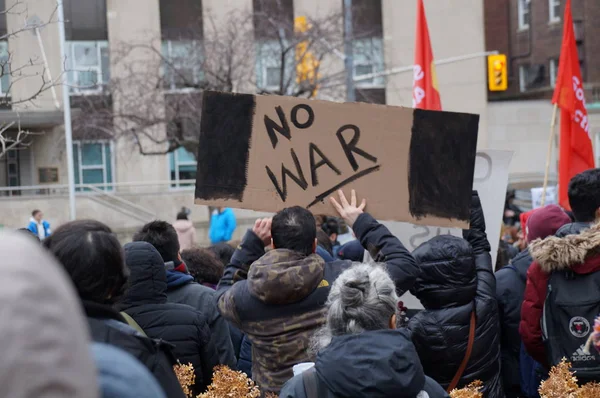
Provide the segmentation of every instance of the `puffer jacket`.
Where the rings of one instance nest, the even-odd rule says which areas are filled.
[[[181,220],[177,220],[172,224],[177,233],[181,251],[185,250],[190,249],[196,245],[196,230],[192,222],[193,221],[183,219]]]
[[[313,360],[313,356],[307,351],[312,334],[325,323],[326,311],[325,303],[332,283],[342,271],[352,265],[351,261],[335,261],[327,264],[316,253],[308,256],[285,249],[276,249],[264,254],[264,244],[252,231],[248,231],[241,245],[234,254],[219,285],[219,309],[225,318],[245,333],[252,344],[252,376],[263,391],[278,393],[284,383],[293,376],[292,365]],[[365,248],[370,248],[377,262],[385,262],[399,293],[407,290],[415,281],[418,269],[413,258],[399,240],[368,214],[361,214],[354,225],[354,231]]]
[[[519,334],[519,324],[521,317],[521,308],[523,301],[527,277],[527,272],[533,260],[527,248],[515,257],[509,265],[496,272],[496,296],[498,301],[501,337],[502,376],[507,398],[519,396],[521,389],[520,359],[521,343],[521,338]]]
[[[596,224],[590,228],[576,229],[582,232],[578,235],[567,235],[563,237],[552,237],[532,242],[529,248],[534,261],[530,267],[527,276],[527,282],[524,299],[521,311],[521,319],[519,331],[528,353],[537,361],[549,368],[546,352],[542,337],[541,321],[545,299],[547,295],[548,283],[552,272],[571,269],[575,274],[588,274],[600,271],[600,256],[597,252],[600,248],[600,224]],[[564,227],[573,226],[572,223]]]
[[[219,363],[218,356],[215,346],[211,342],[210,333],[205,316],[188,305],[168,303],[166,294],[167,286],[166,272],[162,258],[156,249],[147,242],[135,242],[125,245],[126,263],[130,270],[129,287],[118,307],[133,318],[150,338],[163,339],[174,345],[173,354],[183,364],[191,363],[194,367],[196,378],[194,393],[196,395],[204,391],[211,382],[213,369]]]
[[[485,233],[485,223],[479,197],[474,193],[472,203],[470,229],[463,232],[464,239],[451,236],[438,236],[418,247],[413,253],[422,270],[412,291],[426,308],[411,319],[408,326],[412,333],[413,340],[426,374],[435,380],[446,389],[454,377],[466,354],[471,314],[475,310],[476,320],[475,338],[470,358],[457,386],[459,389],[476,380],[482,380],[484,397],[503,398],[504,394],[500,372],[501,361],[498,310],[495,294],[496,289],[490,254],[490,246]]]
[[[381,330],[352,335],[334,337],[329,345],[319,352],[314,368],[316,383],[320,398],[353,397],[386,398],[412,398],[416,397],[445,398],[449,395],[433,380],[425,376],[416,351],[410,340],[409,332],[405,330]],[[296,376],[286,383],[281,391],[280,398],[310,398],[305,388],[302,374]]]

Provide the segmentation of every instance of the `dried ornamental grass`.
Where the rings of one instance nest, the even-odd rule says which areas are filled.
[[[482,383],[480,380],[476,380],[465,387],[461,389],[456,389],[452,390],[449,394],[451,398],[483,398],[483,394],[481,392],[482,387]]]
[[[567,362],[565,358],[563,358],[560,363],[550,369],[549,378],[541,383],[538,391],[539,391],[541,398],[576,398],[579,387],[577,383],[577,379],[570,370],[571,363]]]
[[[581,387],[577,393],[577,398],[596,398],[600,397],[600,383],[594,382],[590,382]]]
[[[188,398],[192,398],[192,388],[195,383],[195,376],[194,369],[192,364],[183,365],[179,363],[173,367],[176,375],[184,393]]]
[[[216,367],[213,376],[213,380],[206,393],[201,394],[196,398],[221,398],[225,397],[230,398],[259,398],[261,395],[259,389],[252,380],[247,377],[246,374],[239,371],[234,371],[226,366],[221,365]]]

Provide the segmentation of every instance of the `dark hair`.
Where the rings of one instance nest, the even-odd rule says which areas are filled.
[[[136,233],[133,238],[133,241],[142,241],[147,242],[153,245],[161,255],[164,262],[177,262],[180,248],[177,232],[171,224],[164,221],[153,221],[143,226],[141,230]]]
[[[316,226],[314,217],[310,211],[300,206],[293,206],[295,207],[286,208],[275,215],[272,220],[271,233],[275,248],[280,249],[287,249],[301,253],[305,255],[309,255],[313,253],[313,247],[316,236]]]
[[[32,217],[35,217],[38,213],[42,212],[38,209],[34,209],[36,210],[33,210],[31,214],[32,214]]]
[[[222,242],[211,246],[207,249],[218,259],[220,260],[223,266],[227,266],[230,262],[234,252],[235,252],[235,248],[228,243]]]
[[[177,220],[187,220],[188,218],[187,213],[183,212],[179,212],[176,217]]]
[[[321,229],[317,230],[317,241],[319,246],[326,250],[329,254],[333,255],[333,245],[327,233]]]
[[[593,222],[596,217],[596,212],[600,205],[600,169],[596,168],[585,171],[573,177],[569,183],[568,192],[569,202],[577,222]]]
[[[37,235],[28,229],[26,228],[19,228],[17,231],[21,232],[30,237],[31,238],[35,239],[39,244],[40,241],[38,235]]]
[[[201,283],[209,283],[215,285],[217,285],[223,275],[224,270],[224,266],[218,258],[210,251],[206,249],[194,248],[182,251],[181,255],[186,265],[191,276],[193,276],[196,282]]]
[[[333,234],[339,234],[339,223],[336,219],[332,217],[328,217],[322,225],[321,227],[325,233],[329,236]]]
[[[70,276],[76,288],[81,299],[104,304],[112,304],[118,300],[124,291],[129,274],[128,268],[126,267],[122,248],[118,240],[109,227],[100,222],[92,220],[79,220],[62,225],[51,235],[43,241],[43,245],[58,259]]]

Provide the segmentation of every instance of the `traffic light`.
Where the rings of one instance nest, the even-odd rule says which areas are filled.
[[[503,91],[507,90],[508,84],[507,63],[506,59],[506,55],[502,54],[488,56],[488,87],[489,91]]]

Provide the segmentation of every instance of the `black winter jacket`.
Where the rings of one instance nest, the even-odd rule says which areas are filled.
[[[314,369],[318,391],[323,393],[318,398],[355,397],[384,398],[413,398],[417,397],[444,398],[449,396],[441,386],[425,375],[414,347],[410,340],[409,332],[404,330],[381,330],[352,335],[334,337],[330,345],[319,352]],[[304,385],[303,375],[299,374],[285,384],[280,394],[280,398],[309,398]]]
[[[484,397],[503,398],[504,394],[500,374],[500,337],[495,280],[492,270],[490,247],[485,234],[485,222],[478,196],[474,193],[471,216],[471,229],[463,232],[464,239],[451,236],[437,236],[419,247],[412,253],[422,269],[412,292],[421,302],[425,309],[411,319],[408,326],[413,333],[413,340],[426,374],[438,382],[442,387],[447,388],[457,371],[466,353],[471,313],[475,309],[476,319],[475,341],[470,359],[457,387],[463,387],[474,380],[481,380],[484,384]]]
[[[194,388],[194,396],[204,391],[211,382],[213,367],[219,364],[218,356],[215,346],[211,343],[210,332],[205,317],[193,308],[182,304],[167,303],[166,291],[167,289],[166,272],[162,258],[156,249],[147,242],[134,242],[125,245],[126,262],[130,272],[129,281],[130,285],[118,307],[134,319],[149,337],[163,339],[174,345],[173,353],[182,364],[191,363],[195,369],[196,381]]]
[[[523,301],[527,278],[527,272],[533,260],[527,248],[514,258],[510,264],[495,273],[496,281],[496,295],[498,302],[501,338],[502,377],[507,398],[519,397],[521,378],[519,364],[520,360],[521,338],[519,332],[519,325],[521,318],[521,308]]]
[[[147,367],[161,386],[167,397],[186,398],[173,370],[176,360],[171,351],[172,347],[167,343],[160,340],[154,340],[144,336],[129,326],[120,314],[109,306],[86,301],[82,301],[86,313],[93,341],[113,345],[131,354]]]

